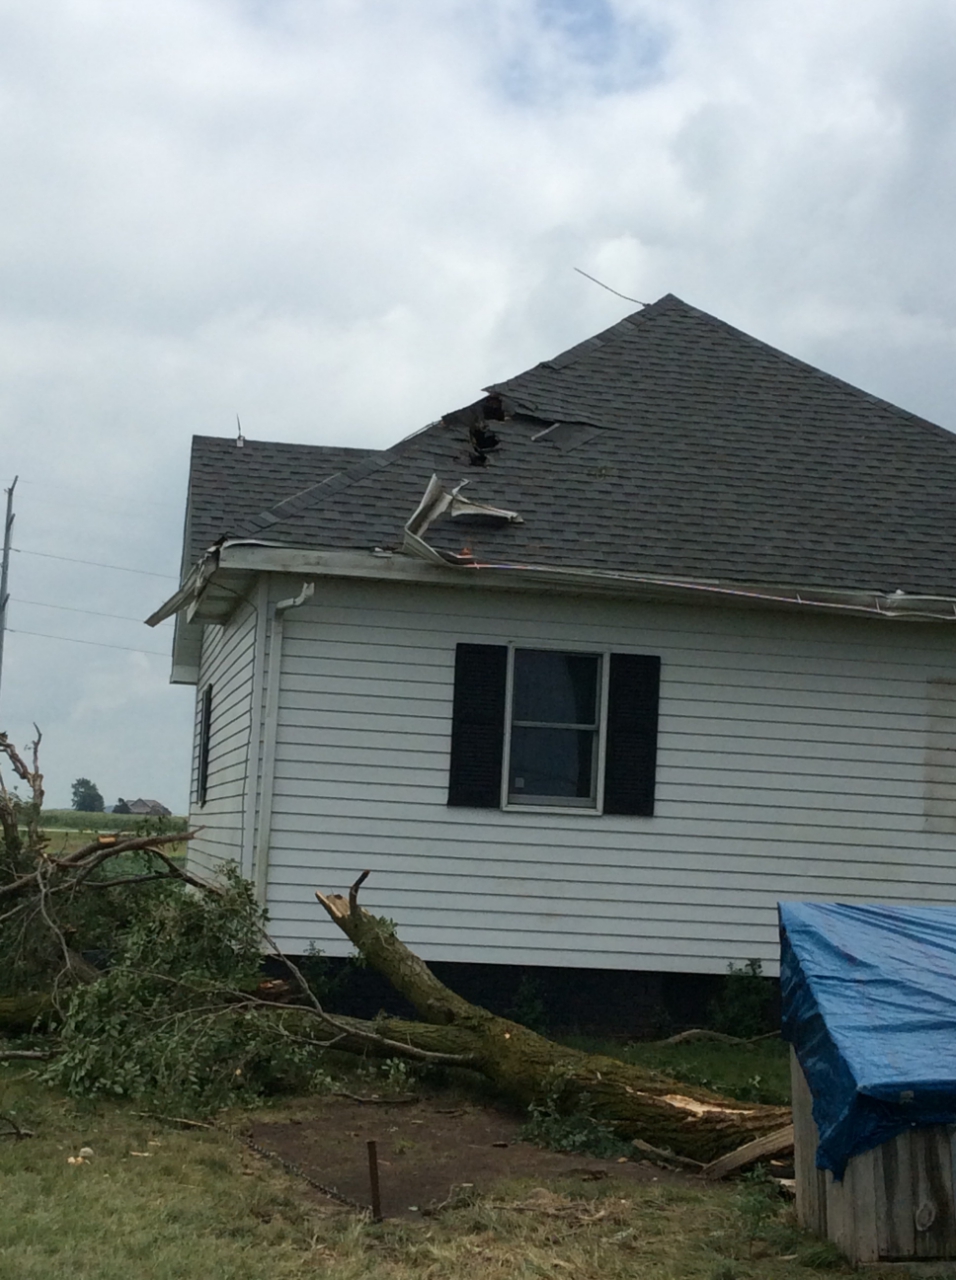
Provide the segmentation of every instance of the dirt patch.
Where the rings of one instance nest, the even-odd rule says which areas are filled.
[[[604,1160],[545,1151],[518,1139],[521,1120],[492,1107],[468,1104],[453,1107],[440,1099],[423,1099],[411,1104],[362,1104],[335,1097],[317,1100],[306,1115],[283,1122],[254,1124],[248,1132],[256,1143],[299,1167],[312,1178],[367,1206],[370,1201],[367,1142],[373,1138],[377,1144],[383,1215],[415,1219],[447,1199],[452,1187],[471,1186],[479,1194],[491,1193],[501,1180],[517,1178],[545,1181],[568,1179],[582,1182],[613,1179],[623,1183],[687,1181],[684,1175],[659,1168],[647,1162]]]

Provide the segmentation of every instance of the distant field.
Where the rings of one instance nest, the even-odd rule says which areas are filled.
[[[71,809],[44,809],[41,816],[41,826],[48,830],[58,829],[87,832],[108,832],[121,831],[138,832],[148,823],[147,831],[156,832],[160,820],[139,815],[82,812]],[[162,820],[162,830],[171,832],[187,830],[187,817],[173,815]]]
[[[62,857],[75,852],[96,840],[98,832],[72,830],[65,828],[47,828],[46,833],[48,840],[47,851],[53,856]],[[173,858],[185,858],[186,842],[177,842],[164,846],[164,851]],[[124,838],[124,833],[120,832],[119,839]],[[117,864],[112,864],[115,870]],[[134,831],[129,835],[136,835]],[[135,859],[137,855],[130,855]]]

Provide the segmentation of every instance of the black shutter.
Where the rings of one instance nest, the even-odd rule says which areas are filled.
[[[212,685],[208,684],[204,690],[202,696],[200,720],[197,789],[198,802],[202,807],[207,800],[212,702]]]
[[[661,659],[655,656],[612,654],[610,658],[604,802],[604,813],[652,816],[654,806],[660,672]]]
[[[503,646],[461,643],[456,649],[451,755],[447,804],[451,806],[500,808],[507,662],[507,648]]]

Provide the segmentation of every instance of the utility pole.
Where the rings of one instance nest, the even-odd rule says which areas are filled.
[[[7,609],[9,594],[7,590],[12,529],[14,521],[13,504],[13,494],[19,476],[15,476],[11,485],[6,491],[6,510],[2,557],[0,564],[0,678],[2,674],[3,646],[7,619]]]

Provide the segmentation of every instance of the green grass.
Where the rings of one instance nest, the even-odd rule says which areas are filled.
[[[71,809],[43,809],[41,816],[41,827],[47,830],[60,829],[85,832],[127,832],[136,833],[148,822],[150,831],[157,831],[158,819],[147,819],[142,815],[132,815],[82,812]],[[162,820],[162,830],[167,832],[187,830],[187,818],[175,815]]]
[[[132,1273],[158,1280],[203,1277],[207,1280],[255,1280],[266,1275],[279,1278],[301,1275],[314,1230],[302,1188],[270,1168],[257,1169],[251,1177],[242,1175],[251,1162],[243,1147],[223,1133],[203,1131],[185,1132],[134,1115],[128,1107],[81,1108],[40,1090],[22,1073],[0,1073],[0,1111],[12,1112],[37,1135],[24,1141],[4,1140],[0,1146],[0,1189],[5,1211],[0,1217],[0,1276],[5,1280],[46,1280],[61,1276],[81,1280],[127,1280]],[[67,1163],[85,1145],[95,1153],[83,1166]]]
[[[590,1052],[603,1053],[619,1058],[736,1099],[780,1105],[790,1105],[789,1046],[778,1038],[758,1041],[752,1044],[730,1045],[706,1041],[669,1045],[653,1042],[637,1042],[626,1044],[581,1037],[562,1037],[562,1043]]]
[[[23,1141],[0,1139],[0,1280],[127,1280],[131,1274],[154,1280],[412,1280],[530,1280],[555,1275],[584,1280],[799,1280],[834,1271],[834,1253],[796,1230],[791,1210],[768,1189],[770,1203],[754,1209],[757,1185],[567,1180],[502,1185],[479,1197],[468,1192],[437,1217],[374,1224],[313,1194],[302,1181],[254,1154],[228,1131],[184,1128],[119,1104],[81,1106],[39,1086],[27,1070],[0,1067],[0,1113],[12,1114],[36,1135]],[[301,1098],[263,1112],[271,1120],[310,1119],[310,1101]],[[85,1145],[95,1153],[83,1165],[67,1163]],[[232,1114],[221,1120],[238,1128],[250,1117]]]

